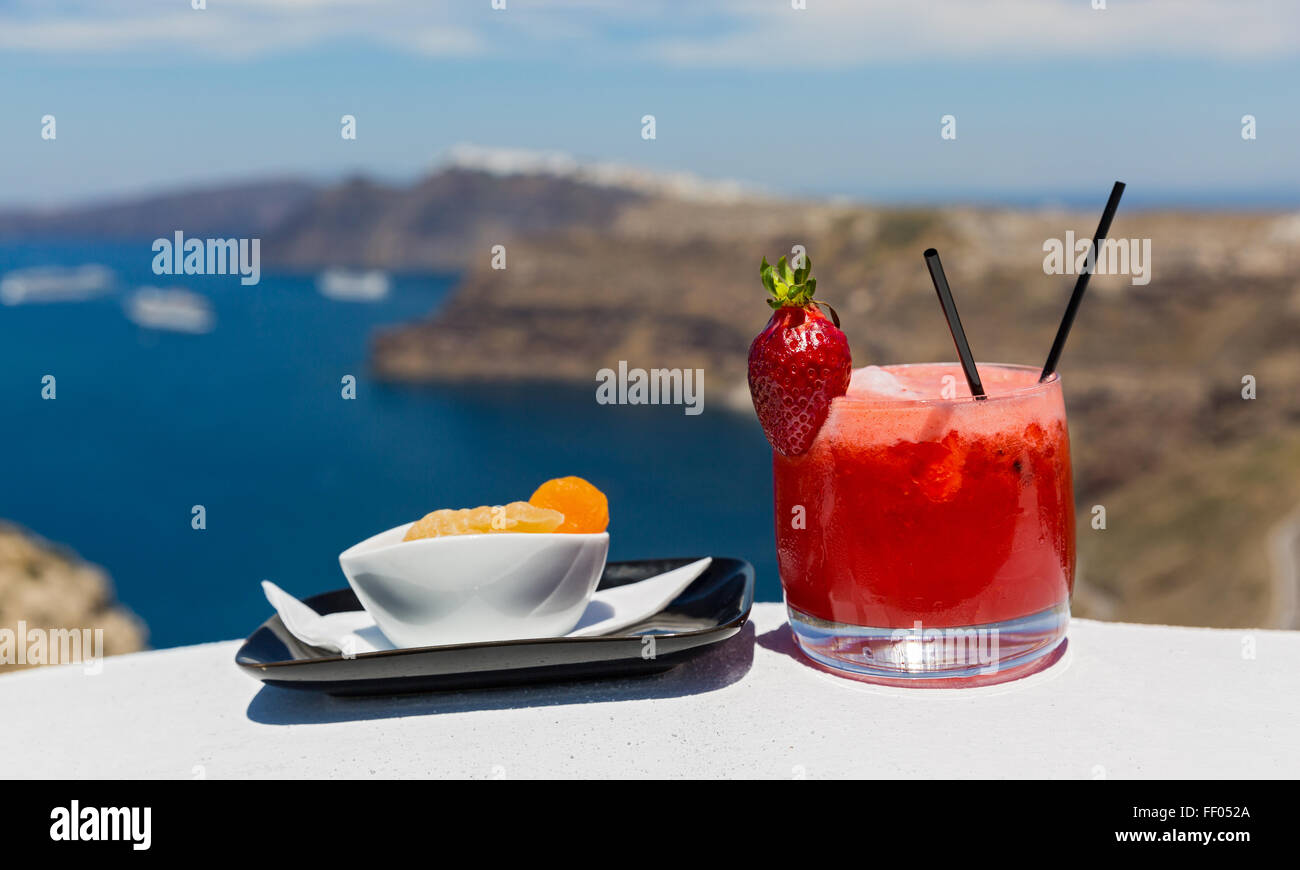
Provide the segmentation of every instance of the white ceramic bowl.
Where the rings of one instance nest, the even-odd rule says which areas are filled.
[[[540,533],[500,533],[450,536],[403,542],[409,523],[375,535],[344,551],[338,559],[348,582],[381,631],[398,647],[410,647],[562,636],[576,627],[602,574],[608,551],[608,533],[588,534]]]

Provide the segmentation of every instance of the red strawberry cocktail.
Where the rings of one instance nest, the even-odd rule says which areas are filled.
[[[1068,435],[1059,377],[1040,384],[1036,368],[980,365],[987,400],[972,399],[957,363],[858,369],[845,395],[832,401],[827,419],[807,452],[797,456],[773,454],[778,560],[792,625],[803,651],[822,664],[885,681],[952,679],[978,683],[1010,679],[1049,654],[1065,636],[1075,562],[1074,515]]]
[[[888,684],[938,686],[978,685],[1014,679],[1047,665],[1061,648],[1068,622],[1075,561],[1074,513],[1068,433],[1059,377],[1021,366],[979,365],[985,396],[973,396],[961,365],[940,363],[852,369],[847,338],[819,309],[809,261],[795,268],[782,258],[774,268],[763,261],[761,275],[775,313],[749,349],[749,380],[756,411],[773,450],[778,563],[792,629],[801,650],[817,664],[841,674]]]

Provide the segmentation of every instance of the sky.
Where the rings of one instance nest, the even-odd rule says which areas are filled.
[[[987,0],[805,0],[505,0],[504,10],[480,0],[0,0],[0,207],[47,207],[285,174],[330,181],[356,172],[403,182],[427,172],[456,144],[564,151],[578,157],[750,182],[772,191],[895,201],[1071,202],[1100,200],[1117,177],[1129,182],[1133,203],[1300,206],[1300,4],[1290,0],[1106,0]],[[344,114],[357,118],[355,141],[339,136]],[[1254,115],[1257,139],[1242,139],[1242,117]],[[45,115],[55,116],[57,139],[41,138]],[[956,139],[941,138],[944,115],[955,116]],[[655,139],[642,138],[642,117],[655,115]]]

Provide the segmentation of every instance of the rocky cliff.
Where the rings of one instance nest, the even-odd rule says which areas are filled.
[[[89,205],[35,210],[11,210],[0,213],[0,237],[147,240],[170,237],[179,229],[191,237],[221,236],[259,237],[310,203],[317,193],[317,187],[309,182],[289,179],[267,180],[178,191]]]
[[[145,629],[140,620],[114,600],[111,581],[102,569],[13,525],[0,523],[0,629],[17,635],[20,620],[29,629],[44,631],[71,629],[103,629],[103,655],[111,655],[141,650],[145,645]],[[30,666],[16,661],[11,649],[0,663],[0,673]]]

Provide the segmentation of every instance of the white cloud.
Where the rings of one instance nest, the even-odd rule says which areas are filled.
[[[143,51],[233,57],[272,53],[330,42],[364,42],[392,46],[418,55],[470,55],[486,50],[482,34],[468,23],[461,6],[404,0],[208,0],[206,9],[192,10],[189,0],[96,0],[55,4],[29,0],[0,9],[0,49],[27,53],[97,55]]]
[[[0,50],[50,54],[111,54],[148,50],[235,57],[289,50],[334,41],[364,41],[430,57],[480,54],[558,56],[578,50],[613,58],[632,57],[668,65],[778,68],[783,65],[833,67],[930,58],[1051,58],[1063,56],[1192,56],[1244,60],[1300,54],[1300,3],[1286,0],[1110,0],[1105,10],[1093,10],[1089,0],[809,0],[806,9],[793,9],[787,0],[508,0],[506,11],[492,10],[490,0],[211,0],[206,10],[192,10],[187,0],[18,0],[0,8]]]
[[[1109,0],[1105,9],[1093,10],[1089,0],[930,0],[921,4],[889,0],[809,0],[807,9],[793,10],[787,2],[758,5],[731,0],[725,4],[738,23],[731,31],[708,38],[669,38],[655,43],[650,49],[668,63],[692,66],[747,66],[771,68],[786,65],[834,67],[903,59],[1046,58],[1065,56],[1188,56],[1248,59],[1300,53],[1300,4],[1287,0]]]

